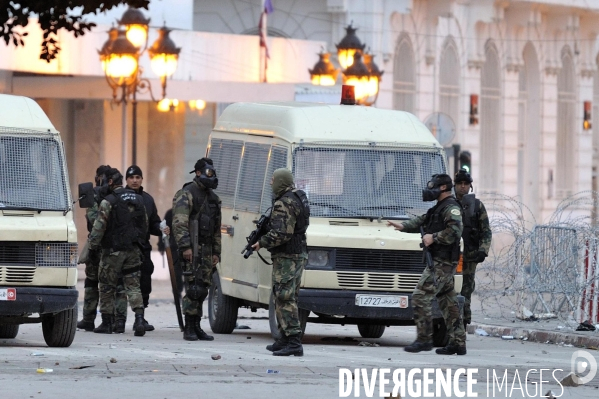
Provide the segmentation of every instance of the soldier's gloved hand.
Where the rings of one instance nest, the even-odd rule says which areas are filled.
[[[192,259],[192,250],[190,249],[186,249],[188,250],[183,251],[182,255],[184,259],[188,261],[189,263]]]
[[[483,251],[478,251],[477,257],[476,260],[477,263],[480,263],[484,262],[484,261],[487,256],[487,254]]]

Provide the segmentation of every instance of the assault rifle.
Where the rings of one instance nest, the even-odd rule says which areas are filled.
[[[423,248],[423,261],[429,269],[430,272],[432,276],[434,286],[437,287],[437,283],[435,273],[434,265],[433,261],[432,256],[429,249],[425,244],[424,246],[424,242],[420,242],[420,247]],[[425,234],[424,230],[422,226],[420,226],[420,231],[422,239],[423,238]]]
[[[267,231],[267,227],[270,220],[270,213],[268,209],[256,222],[256,229],[252,231],[246,239],[248,243],[241,252],[243,254],[244,260],[250,257],[255,250],[251,247],[259,241],[261,237],[265,235]],[[268,264],[262,257],[259,253],[258,254],[263,261]]]

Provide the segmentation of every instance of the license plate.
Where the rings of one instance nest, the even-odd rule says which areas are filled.
[[[16,289],[14,288],[8,288],[6,289],[0,289],[0,301],[4,300],[7,301],[12,301],[16,300]]]
[[[380,307],[403,308],[407,308],[409,302],[407,296],[399,296],[377,295],[365,295],[357,294],[355,299],[355,303],[357,306],[372,307]]]

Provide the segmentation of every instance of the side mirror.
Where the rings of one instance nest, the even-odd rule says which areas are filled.
[[[79,206],[82,208],[91,208],[94,204],[94,194],[93,183],[89,182],[79,184],[78,189],[78,196]]]

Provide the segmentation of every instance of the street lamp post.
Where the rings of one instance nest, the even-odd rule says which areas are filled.
[[[338,61],[342,69],[343,84],[354,86],[355,98],[357,104],[369,106],[373,105],[377,100],[379,91],[381,78],[383,74],[373,60],[374,55],[364,52],[365,46],[356,35],[357,29],[350,24],[346,28],[346,34],[337,45],[337,55]],[[335,84],[338,71],[329,60],[330,54],[326,53],[319,54],[320,59],[315,65],[313,69],[309,70],[311,77],[312,84],[325,86]]]
[[[139,67],[139,58],[145,51],[147,47],[149,22],[138,9],[129,8],[118,22],[124,29],[112,28],[109,32],[109,38],[99,52],[102,64],[108,84],[113,90],[113,102],[123,105],[123,169],[127,168],[126,155],[127,140],[126,125],[126,104],[131,96],[132,112],[132,163],[136,165],[137,119],[137,93],[149,92],[151,99],[155,101],[149,80],[143,77],[143,69]],[[159,36],[148,51],[150,57],[152,70],[160,77],[162,90],[162,99],[166,97],[166,81],[176,70],[180,50],[169,37],[170,30],[165,27],[158,29]]]

